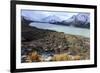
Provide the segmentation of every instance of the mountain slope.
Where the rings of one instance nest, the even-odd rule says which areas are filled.
[[[67,25],[69,24],[71,26],[83,28],[90,28],[90,21],[89,14],[84,14],[80,13],[77,15],[75,15],[68,19],[63,21],[62,24]]]
[[[61,21],[61,19],[55,15],[51,15],[47,17],[46,17],[43,19],[41,20],[44,22],[52,23],[56,23]]]
[[[89,42],[90,44],[89,38],[82,37],[80,36],[65,34],[62,32],[50,31],[52,30],[39,29],[35,27],[32,27],[28,25],[26,27],[26,23],[23,23],[27,21],[23,20],[25,21],[22,20],[22,28],[21,32],[22,34],[21,39],[22,37],[21,47],[22,53],[23,51],[22,55],[24,55],[30,51],[31,50],[36,50],[40,56],[41,55],[43,54],[48,55],[48,54],[50,55],[59,54],[66,53],[70,55],[77,55],[81,56],[81,59],[89,59],[90,55],[89,56],[90,50],[90,46]]]
[[[32,21],[42,23],[47,23],[59,25],[71,26],[76,27],[84,28],[88,28],[89,30],[90,26],[90,14],[86,13],[80,13],[76,15],[74,15],[71,17],[65,20],[60,18],[60,16],[54,15],[50,15],[45,17],[38,20],[37,18],[37,20],[35,19],[30,18],[22,16],[25,17],[23,18],[29,21]],[[34,17],[34,16],[33,15],[33,17]],[[65,17],[66,19],[66,16]]]

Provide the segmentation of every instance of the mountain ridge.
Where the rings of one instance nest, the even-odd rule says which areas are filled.
[[[36,22],[47,23],[59,25],[70,26],[84,28],[88,28],[89,30],[90,26],[90,19],[89,14],[82,13],[78,13],[80,14],[74,15],[71,17],[65,20],[66,19],[61,19],[61,18],[55,15],[50,15],[46,17],[42,18],[44,19],[38,20],[33,20],[35,19],[32,20],[31,18],[31,21]],[[24,15],[23,17],[25,18]],[[26,20],[28,19],[27,17]]]

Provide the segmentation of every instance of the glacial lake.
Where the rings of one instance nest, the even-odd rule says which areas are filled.
[[[35,23],[31,23],[28,25],[33,26],[41,29],[45,29],[54,30],[60,32],[64,32],[66,34],[78,35],[86,37],[90,37],[90,30],[89,29],[81,28],[74,27],[70,26],[56,25],[48,23],[43,23],[33,22]]]

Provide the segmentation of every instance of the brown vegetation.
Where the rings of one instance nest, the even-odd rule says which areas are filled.
[[[26,59],[25,60],[22,58],[23,61],[21,62],[34,62],[47,61],[49,60],[42,59],[42,55],[46,52],[48,53],[46,55],[51,53],[52,52],[54,53],[50,54],[53,56],[48,56],[52,58],[48,61],[61,61],[76,60],[83,60],[90,59],[90,42],[89,40],[91,39],[84,37],[75,35],[65,34],[63,32],[59,32],[48,30],[40,29],[33,27],[31,27],[27,25],[24,24],[26,23],[22,23],[22,37],[21,48],[23,51],[23,48],[29,50],[29,49],[36,50],[31,52],[26,51],[22,54],[22,56],[27,54],[25,53],[28,53]]]

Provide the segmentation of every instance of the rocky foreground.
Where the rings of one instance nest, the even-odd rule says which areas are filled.
[[[80,60],[86,60],[90,58],[90,42],[89,40],[91,39],[84,37],[75,35],[65,34],[62,32],[58,32],[49,30],[39,29],[35,27],[28,26],[25,21],[22,21],[22,35],[21,39],[22,37],[21,44],[21,62],[23,63],[28,62],[26,63],[31,62],[38,62],[53,61],[65,61]]]

